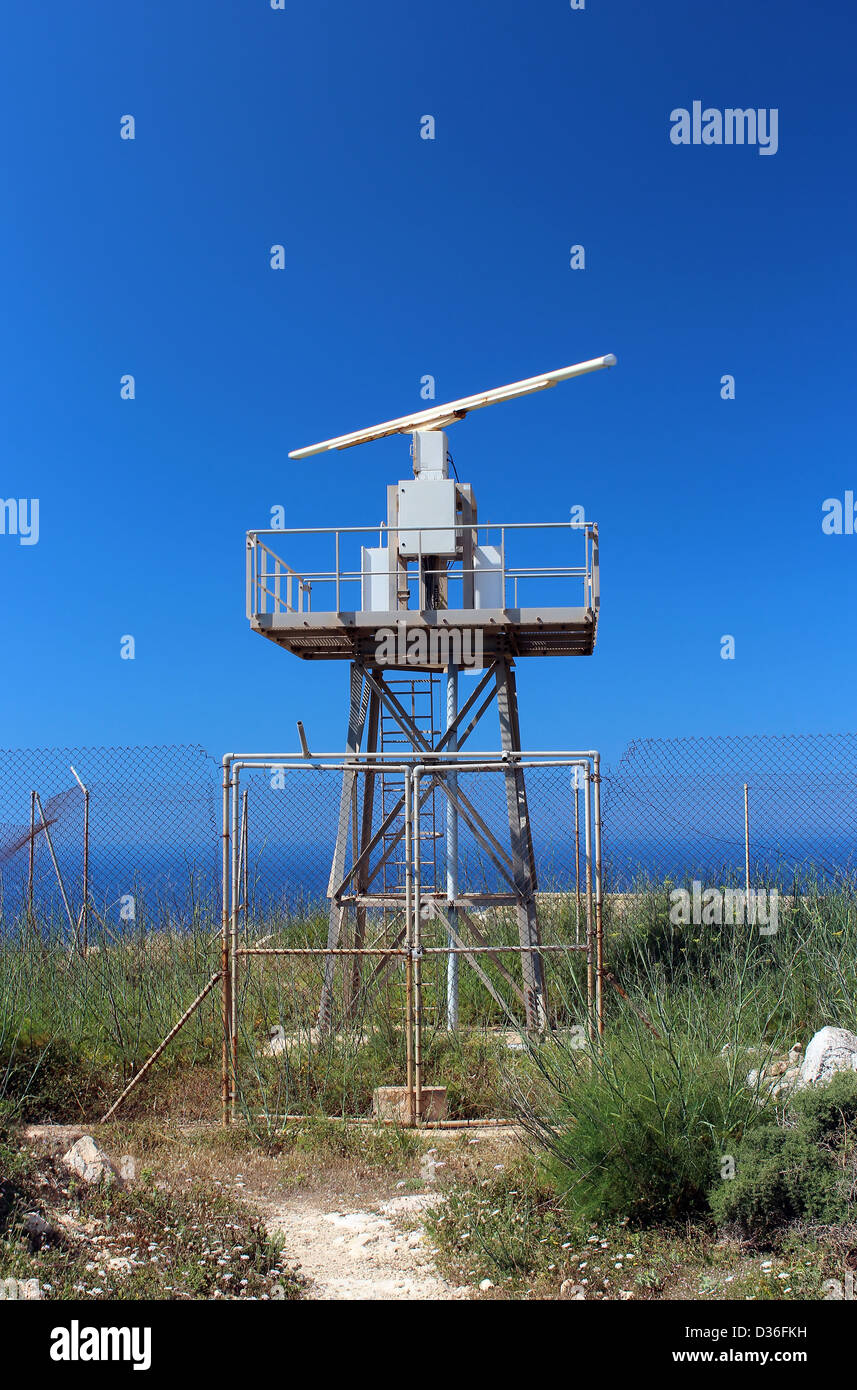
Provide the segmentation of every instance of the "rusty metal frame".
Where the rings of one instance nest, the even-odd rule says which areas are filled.
[[[405,960],[406,972],[407,1107],[410,1126],[434,1127],[423,1118],[423,1031],[422,962],[429,955],[462,956],[508,1014],[508,1006],[496,994],[478,960],[484,954],[494,961],[522,999],[524,993],[500,961],[502,954],[537,955],[585,951],[587,962],[587,1011],[590,1040],[596,1041],[604,1032],[601,821],[600,814],[600,757],[596,752],[547,754],[516,752],[477,754],[421,749],[410,759],[385,754],[322,755],[227,755],[223,762],[223,888],[220,978],[223,998],[222,1120],[225,1126],[235,1121],[238,1106],[237,975],[240,961],[255,957],[280,958],[321,956],[332,963],[337,958],[374,958],[377,962],[369,987],[392,960]],[[405,924],[394,940],[381,946],[342,946],[329,942],[326,947],[271,947],[238,943],[240,896],[238,841],[246,854],[247,802],[238,795],[241,770],[258,769],[299,772],[325,770],[349,775],[382,767],[405,778]],[[444,787],[442,771],[495,771],[517,782],[527,767],[565,766],[583,771],[585,795],[584,856],[586,879],[586,940],[553,945],[493,945],[485,940],[465,911],[460,914],[471,942],[458,929],[452,941],[440,947],[422,946],[422,911],[448,919],[435,900],[422,894],[420,840],[412,831],[422,798],[421,779]],[[575,828],[575,861],[579,861],[580,845]],[[518,1028],[520,1022],[510,1014],[511,1023]]]
[[[519,1025],[477,961],[480,955],[488,955],[521,998],[523,993],[499,959],[502,954],[587,953],[587,1008],[590,1040],[596,1045],[604,1033],[603,982],[620,987],[604,965],[599,753],[539,753],[467,754],[426,750],[410,762],[382,754],[362,754],[342,762],[341,755],[322,754],[305,761],[304,755],[229,754],[223,760],[222,805],[222,886],[220,966],[106,1112],[102,1122],[110,1120],[218,983],[221,987],[223,1036],[221,1087],[223,1125],[234,1122],[238,1102],[237,973],[240,960],[256,957],[278,958],[317,956],[379,959],[369,986],[394,958],[406,961],[406,1033],[408,1122],[411,1127],[450,1129],[467,1128],[483,1121],[426,1121],[423,1116],[423,1034],[422,961],[427,956],[463,956],[515,1026]],[[247,935],[248,852],[248,797],[240,798],[241,768],[264,768],[299,772],[320,769],[350,773],[367,765],[401,773],[405,780],[405,924],[393,941],[382,946],[272,947],[239,943],[239,917],[243,909]],[[585,771],[584,855],[586,874],[586,943],[497,945],[486,942],[466,911],[460,905],[457,918],[474,939],[467,943],[457,928],[444,947],[423,947],[421,928],[423,909],[449,923],[432,895],[421,894],[420,836],[413,834],[414,816],[419,817],[421,777],[428,776],[434,784],[443,770],[510,773],[510,764],[516,778],[528,767],[564,766]],[[44,824],[44,813],[36,793],[30,800],[33,820],[37,804]],[[575,864],[579,861],[578,825],[575,816]],[[282,1120],[308,1118],[290,1115]]]

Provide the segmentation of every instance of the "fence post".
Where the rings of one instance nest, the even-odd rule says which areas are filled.
[[[413,963],[414,1052],[415,1122],[418,1126],[422,1118],[422,1035],[423,1013],[421,963],[421,902],[422,880],[420,823],[420,779],[422,768],[418,766],[413,772],[413,805],[412,836],[414,867],[414,902],[411,956]]]
[[[413,963],[412,950],[414,934],[413,927],[413,815],[411,773],[406,767],[404,775],[405,814],[405,909],[406,921],[405,934],[406,956],[406,1049],[408,1122],[411,1127],[416,1124],[416,1106],[414,1084],[414,1062],[415,1026],[413,992]]]
[[[446,774],[449,793],[446,809],[446,880],[448,925],[447,940],[450,947],[455,946],[458,923],[455,901],[458,895],[459,824],[457,801],[458,789],[458,775],[450,769]],[[456,724],[458,709],[458,668],[451,663],[446,670],[446,734],[448,751],[454,754],[458,747]],[[450,953],[447,958],[447,978],[446,982],[447,1002],[446,1019],[447,1031],[455,1032],[459,1025],[459,963],[457,954]]]
[[[233,763],[232,772],[232,810],[231,815],[232,859],[231,906],[229,933],[229,965],[231,981],[230,1000],[230,1061],[231,1065],[230,1108],[231,1119],[234,1123],[238,1095],[237,1080],[238,1017],[237,1010],[237,959],[240,886],[239,865],[240,816],[239,767]]]
[[[580,944],[581,902],[580,865],[580,838],[579,815],[579,766],[574,766],[573,773],[574,805],[575,885],[576,910],[575,933],[575,943]]]
[[[751,924],[750,914],[751,898],[750,873],[750,849],[749,826],[749,789],[748,784],[744,782],[744,833],[745,855],[745,913],[747,924]],[[753,924],[755,924],[755,907],[753,913]]]
[[[601,837],[600,755],[596,752],[593,757],[595,860],[595,913],[596,935],[596,1009],[597,1029],[599,1037],[604,1035],[603,994],[604,961],[603,940],[602,848]]]
[[[231,1018],[232,1014],[229,945],[229,792],[231,769],[229,754],[223,758],[222,789],[222,885],[221,940],[222,1056],[221,1089],[222,1122],[225,1127],[230,1124],[229,1085],[229,1072],[231,1049]]]
[[[84,792],[84,843],[83,876],[82,936],[82,948],[85,957],[88,945],[89,879],[89,827],[90,805],[90,793],[87,787]]]
[[[30,792],[30,825],[28,871],[28,913],[31,925],[34,925],[34,863],[35,841],[35,806],[36,794],[34,790]]]
[[[85,959],[88,942],[88,908],[89,866],[89,790],[83,783],[74,766],[70,764],[70,769],[82,791],[84,796],[83,857],[82,892],[82,905],[79,920],[79,930],[82,953]]]
[[[242,840],[243,874],[244,928],[245,940],[249,933],[249,864],[248,859],[249,847],[248,791],[246,788],[243,793],[242,804]]]
[[[589,1015],[588,1026],[590,1041],[594,1043],[596,1035],[595,1004],[595,970],[596,966],[594,950],[593,913],[592,835],[591,784],[591,765],[587,763],[585,776],[584,799],[584,851],[585,873],[586,917],[587,995],[587,1002]]]

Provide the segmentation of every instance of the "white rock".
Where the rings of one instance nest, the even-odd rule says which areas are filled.
[[[828,1026],[818,1031],[808,1044],[800,1072],[800,1087],[826,1083],[839,1071],[857,1070],[857,1035],[844,1029]]]
[[[83,1136],[73,1144],[63,1157],[62,1162],[88,1184],[97,1184],[102,1182],[108,1185],[121,1182],[117,1172],[107,1155],[101,1151],[90,1136]]]
[[[480,1291],[487,1291],[493,1288],[494,1286],[493,1282],[490,1279],[486,1278],[480,1282],[479,1287]]]

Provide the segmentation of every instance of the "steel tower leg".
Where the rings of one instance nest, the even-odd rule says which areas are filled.
[[[517,910],[520,944],[524,949],[521,955],[527,1031],[542,1032],[547,1025],[547,1015],[543,963],[543,958],[537,951],[528,949],[540,946],[540,935],[536,909],[536,870],[532,836],[523,771],[519,766],[511,766],[505,775],[510,837],[515,883],[519,899]],[[521,745],[515,674],[510,661],[498,661],[496,672],[497,702],[503,752],[521,752]]]
[[[337,891],[344,878],[349,838],[356,809],[358,770],[345,769],[343,775],[338,826],[328,890],[330,902],[327,948],[332,951],[341,944],[348,907],[341,900]],[[362,664],[354,663],[351,668],[349,717],[346,752],[346,761],[359,752],[367,710],[369,690]],[[336,970],[336,956],[326,956],[323,983],[318,1021],[319,1029],[331,1028],[333,1011],[333,993]]]
[[[362,863],[354,875],[354,890],[359,894],[366,894],[369,884],[369,859],[364,854],[371,842],[377,772],[369,765],[357,777],[362,779],[362,805],[360,809],[358,826],[358,798],[356,786],[353,795],[353,838],[352,863],[356,864],[362,857]],[[353,1017],[362,982],[363,968],[363,957],[355,954],[345,973],[346,987],[346,1010],[349,1017]],[[365,748],[360,751],[375,752],[378,746],[380,703],[377,693],[370,689],[369,694],[368,712],[365,723]],[[365,905],[356,905],[353,946],[358,950],[365,948],[367,911]]]

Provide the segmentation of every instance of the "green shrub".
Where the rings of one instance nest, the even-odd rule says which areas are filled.
[[[794,1097],[787,1115],[747,1133],[735,1151],[735,1177],[714,1185],[710,1195],[711,1209],[720,1223],[737,1225],[747,1236],[768,1241],[791,1222],[839,1223],[854,1219],[857,1172],[857,1077],[843,1072],[822,1089],[801,1091]]]
[[[740,1078],[719,1057],[702,1049],[694,1039],[678,1034],[659,1042],[641,1029],[625,1025],[607,1040],[600,1053],[576,1053],[556,1044],[544,1046],[534,1060],[543,1082],[523,1107],[523,1121],[543,1152],[562,1190],[571,1215],[591,1220],[626,1218],[636,1223],[674,1219],[707,1210],[707,1195],[724,1153],[731,1152],[747,1125],[758,1121],[759,1110]]]
[[[834,1076],[828,1084],[803,1090],[794,1095],[789,1111],[796,1120],[801,1133],[814,1142],[844,1153],[857,1145],[857,1076],[852,1072],[843,1072]]]

